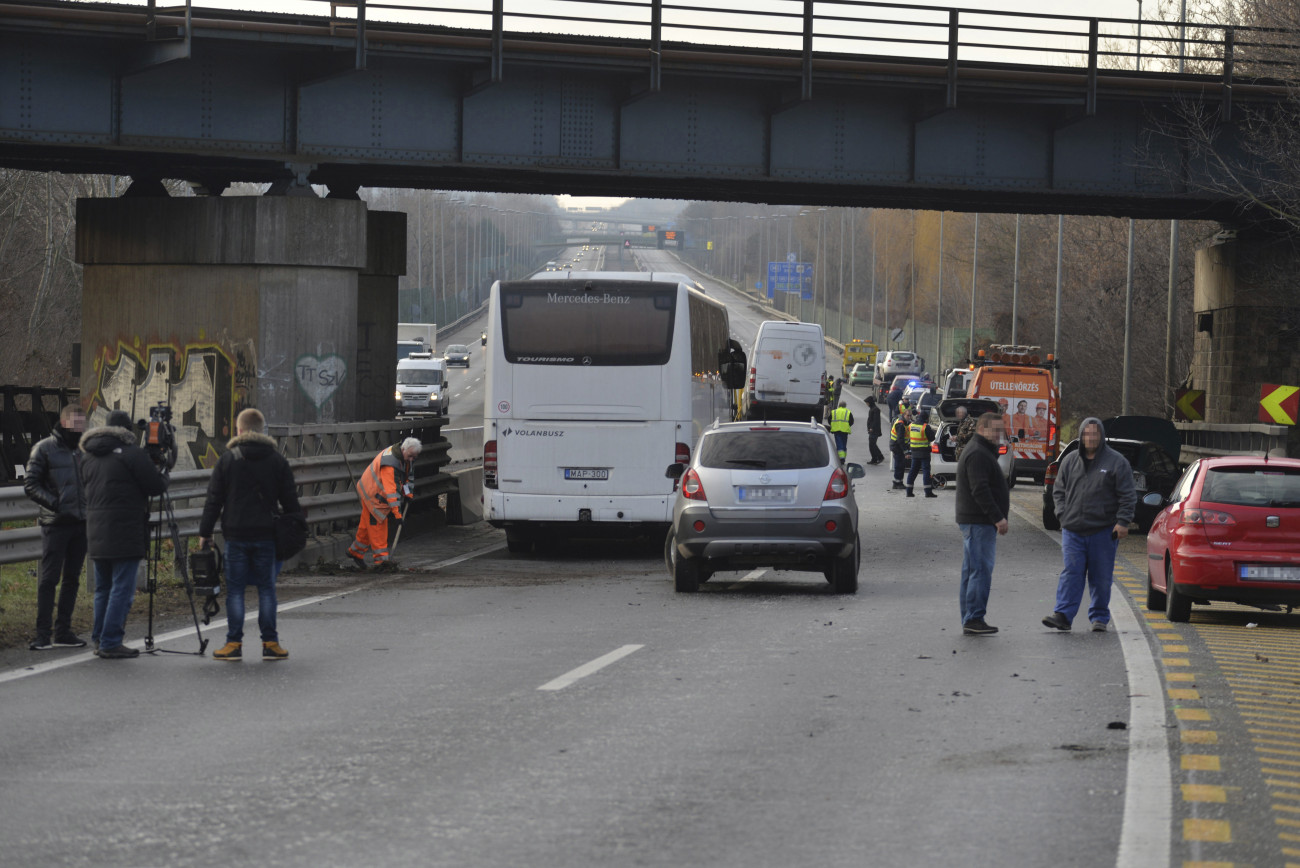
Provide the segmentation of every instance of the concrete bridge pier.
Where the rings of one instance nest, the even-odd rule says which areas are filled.
[[[233,432],[235,415],[246,406],[259,407],[273,424],[335,423],[392,417],[395,370],[397,277],[405,271],[405,214],[369,211],[364,201],[292,196],[204,197],[128,196],[110,199],[82,199],[77,202],[76,259],[84,266],[81,384],[94,423],[103,421],[111,408],[126,408],[136,419],[148,417],[148,408],[161,402],[172,406],[181,446],[180,468],[211,466]]]
[[[1300,240],[1289,234],[1268,233],[1259,227],[1221,233],[1211,244],[1197,251],[1195,267],[1195,330],[1190,388],[1205,390],[1206,426],[1256,426],[1262,384],[1300,385],[1300,294],[1295,275],[1300,272]],[[1286,454],[1300,456],[1300,426],[1276,433],[1286,441]]]

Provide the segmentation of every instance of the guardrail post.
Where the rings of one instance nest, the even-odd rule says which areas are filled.
[[[662,24],[662,0],[652,0],[651,7],[650,65],[650,82],[649,91],[658,93],[661,89]]]
[[[1093,117],[1096,113],[1099,27],[1099,22],[1095,18],[1089,20],[1088,66],[1087,79],[1087,88],[1085,101],[1086,105],[1086,114]]]
[[[804,0],[803,25],[803,35],[801,99],[805,101],[812,99],[812,83],[813,65],[812,61],[814,18],[814,0]]]
[[[1234,57],[1235,28],[1229,27],[1224,30],[1224,53],[1223,68],[1224,90],[1222,108],[1222,121],[1231,121],[1232,111],[1232,88]]]
[[[958,51],[959,47],[959,13],[957,9],[950,9],[949,14],[948,64],[948,79],[946,105],[950,109],[956,107]]]

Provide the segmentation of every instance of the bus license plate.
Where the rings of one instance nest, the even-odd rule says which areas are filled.
[[[1300,582],[1300,566],[1289,565],[1243,564],[1239,568],[1240,578],[1248,580],[1290,582]]]
[[[609,476],[609,472],[608,468],[564,468],[564,478],[571,480],[607,480]]]
[[[738,491],[738,500],[745,502],[793,502],[795,494],[795,486],[739,486]]]

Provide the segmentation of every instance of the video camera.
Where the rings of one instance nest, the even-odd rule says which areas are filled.
[[[141,420],[136,425],[145,432],[144,447],[154,464],[166,472],[170,471],[176,464],[178,457],[175,429],[171,422],[173,414],[170,406],[160,402],[149,409],[149,421]]]

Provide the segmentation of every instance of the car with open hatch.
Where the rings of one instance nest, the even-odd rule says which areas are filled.
[[[998,403],[990,399],[966,398],[945,398],[931,409],[927,420],[935,434],[931,447],[931,476],[938,488],[955,481],[958,461],[957,434],[962,421],[965,417],[977,418],[985,413],[998,412]],[[998,447],[998,464],[1010,489],[1015,486],[1015,452],[1007,438],[1003,438]]]
[[[1127,458],[1133,472],[1137,502],[1134,518],[1139,533],[1147,534],[1164,501],[1147,503],[1144,496],[1154,492],[1167,499],[1180,478],[1178,461],[1181,451],[1180,435],[1172,422],[1158,417],[1122,416],[1102,421],[1106,436],[1106,444]],[[1042,520],[1046,530],[1060,530],[1053,497],[1055,482],[1061,460],[1079,448],[1078,438],[1066,445],[1059,456],[1048,464],[1045,472],[1042,500]]]
[[[694,592],[717,571],[762,568],[822,573],[836,593],[856,593],[861,555],[857,511],[852,481],[865,475],[861,464],[841,464],[831,435],[820,425],[811,422],[716,423],[702,434],[690,462],[670,465],[666,475],[677,480],[677,494],[665,546],[665,561],[677,592]]]
[[[1300,607],[1300,459],[1231,455],[1200,459],[1188,467],[1167,500],[1152,491],[1139,500],[1153,506],[1165,500],[1147,535],[1147,609],[1165,611],[1169,621],[1188,622],[1193,604],[1228,602],[1268,609]]]

